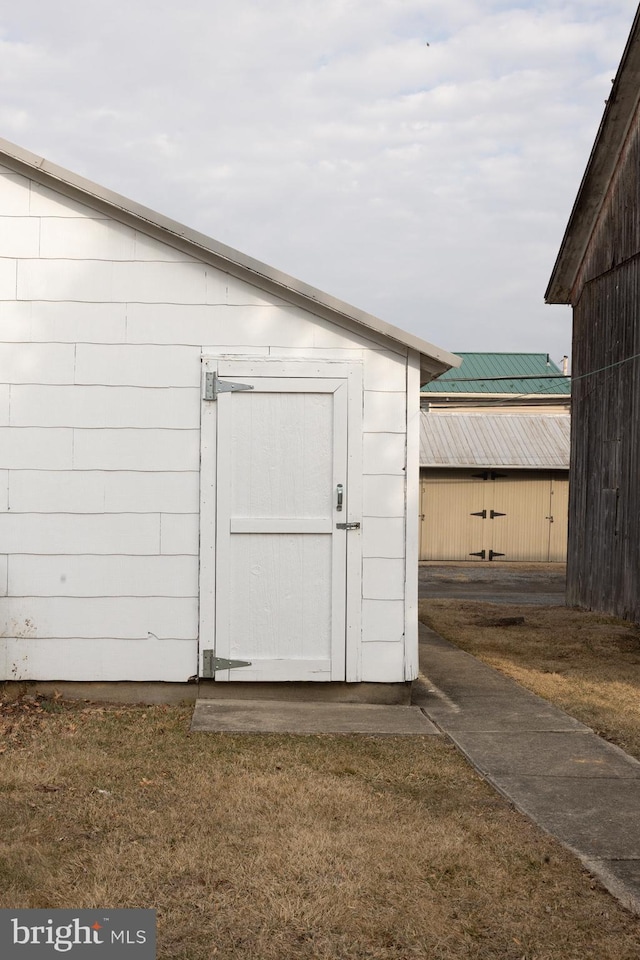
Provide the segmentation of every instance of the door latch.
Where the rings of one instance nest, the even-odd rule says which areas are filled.
[[[343,507],[343,484],[338,483],[337,486],[336,511],[342,511]]]
[[[342,530],[352,530],[359,529],[361,525],[360,522],[350,522],[346,523],[337,523],[335,528]]]

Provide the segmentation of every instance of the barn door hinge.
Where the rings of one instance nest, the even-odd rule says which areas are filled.
[[[346,523],[337,523],[335,528],[342,530],[352,530],[359,529],[361,525],[360,522],[350,522]]]
[[[474,552],[469,554],[471,556],[475,556],[480,557],[483,561],[486,557],[486,552],[484,549],[478,552]]]
[[[471,475],[473,479],[474,478],[481,479],[485,481],[491,479],[489,480],[494,480],[508,477],[507,473],[500,472],[493,470],[486,470],[480,473],[475,473]]]
[[[496,517],[506,516],[506,513],[499,512],[492,509],[491,508],[490,515],[490,519],[494,519]]]
[[[202,678],[214,678],[216,671],[239,668],[252,665],[250,661],[234,660],[216,657],[215,658],[213,649],[205,649],[203,652],[203,665]]]
[[[246,391],[253,390],[255,386],[247,384],[220,379],[215,371],[205,371],[204,395],[204,399],[208,401],[216,401],[219,393]]]
[[[477,516],[486,519],[487,513],[486,509],[481,510],[483,511],[474,512],[469,515],[473,516]]]
[[[489,550],[489,558],[488,558],[490,561],[494,559],[494,557],[502,557],[506,555],[495,551],[491,550]]]

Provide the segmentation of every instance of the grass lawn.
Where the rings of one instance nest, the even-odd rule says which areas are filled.
[[[501,605],[472,601],[442,600],[421,600],[419,618],[442,636],[566,711],[640,760],[640,626],[597,614],[564,607],[505,604]],[[504,627],[495,626],[495,621],[504,618],[523,617],[525,623]]]
[[[410,960],[490,960],[636,960],[640,953],[640,922],[616,903],[562,848],[537,830],[488,787],[443,738],[239,736],[189,733],[189,708],[101,706],[24,698],[0,702],[0,907],[155,907],[158,912],[158,957],[197,960],[247,958],[254,960]]]

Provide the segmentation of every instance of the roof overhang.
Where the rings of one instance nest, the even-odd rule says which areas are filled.
[[[571,302],[577,276],[623,149],[640,100],[640,11],[639,7],[606,105],[605,110],[571,214],[545,296],[545,302],[555,304],[567,304]]]
[[[461,362],[458,357],[420,338],[321,291],[182,224],[107,189],[5,140],[0,137],[0,163],[11,170],[45,185],[72,199],[90,206],[126,224],[168,244],[279,297],[284,298],[319,316],[367,331],[376,338],[394,341],[405,353],[407,349],[420,354],[421,383],[428,382]]]

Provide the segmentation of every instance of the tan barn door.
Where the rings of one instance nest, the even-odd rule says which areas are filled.
[[[563,562],[566,558],[568,479],[545,471],[511,472],[497,470],[431,470],[421,477],[421,560],[492,560],[545,562],[551,560]]]
[[[556,562],[566,562],[567,554],[568,519],[568,505],[569,481],[567,476],[553,475],[551,482],[550,508],[549,512],[550,520],[549,553],[549,560]]]
[[[474,476],[473,471],[442,470],[429,472],[421,477],[421,521],[420,560],[481,560],[484,540],[485,491],[486,485],[481,476]]]
[[[534,471],[523,475],[501,477],[497,476],[492,485],[491,499],[492,504],[488,512],[488,535],[491,541],[489,548],[492,552],[492,558],[513,561],[543,562],[549,560],[550,514],[551,482],[548,474]]]

